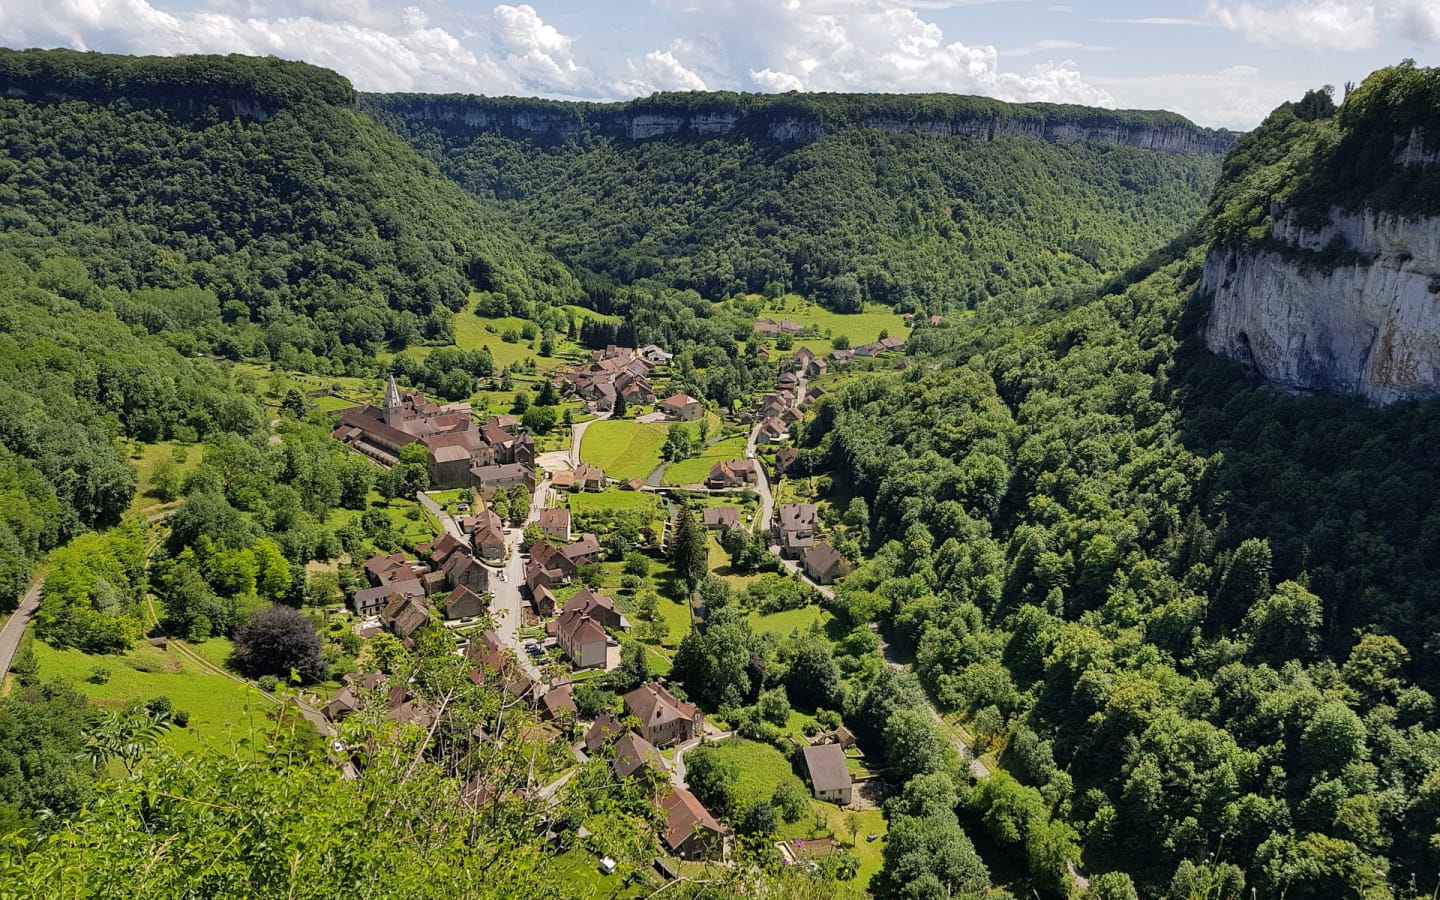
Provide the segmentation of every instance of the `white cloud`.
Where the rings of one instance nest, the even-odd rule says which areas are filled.
[[[502,5],[494,7],[493,18],[498,27],[495,38],[508,66],[523,82],[551,91],[585,91],[593,86],[594,78],[588,69],[576,62],[571,49],[572,39],[544,22],[533,7],[523,4],[518,6]]]
[[[1106,106],[1114,103],[1108,93],[1087,83],[1071,61],[1046,61],[1025,72],[1000,71],[997,51],[993,46],[968,46],[958,41],[947,41],[940,26],[921,17],[915,10],[880,0],[789,0],[779,8],[762,0],[727,0],[719,4],[731,19],[750,19],[751,58],[758,60],[748,71],[753,84],[768,90],[853,91],[934,91],[980,93],[1011,101],[1052,101]]]
[[[1355,51],[1375,48],[1387,32],[1420,44],[1440,42],[1440,4],[1433,0],[1246,0],[1238,2],[1211,0],[1206,11],[1218,24],[1241,35],[1251,42],[1265,46],[1295,45],[1318,50]]]
[[[622,96],[643,96],[658,91],[703,91],[707,89],[704,78],[680,62],[674,54],[678,48],[673,46],[665,51],[650,51],[641,61],[627,60],[627,77],[616,83],[614,92]]]
[[[333,8],[336,14],[324,19],[309,15],[276,16],[246,15],[233,8],[164,11],[145,0],[61,0],[40,4],[25,0],[0,0],[0,32],[11,46],[48,46],[58,44],[75,48],[166,55],[192,53],[241,53],[299,59],[337,70],[363,90],[438,90],[517,91],[525,84],[486,55],[475,53],[445,29],[432,26],[416,7],[382,12],[360,1]]]
[[[1037,53],[1061,50],[1096,51],[1111,51],[1113,47],[1094,45],[1090,45],[1068,40],[1046,39],[1025,46],[999,51],[999,56],[1008,57],[1033,55]]]
[[[1094,78],[1095,83],[1109,90],[1123,108],[1167,109],[1177,112],[1204,126],[1247,130],[1252,128],[1282,102],[1300,98],[1308,86],[1304,83],[1265,77],[1259,68],[1251,66],[1234,66],[1213,73],[1153,75],[1118,78]]]

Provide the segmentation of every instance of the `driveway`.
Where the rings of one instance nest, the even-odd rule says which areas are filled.
[[[457,522],[433,499],[424,492],[416,492],[416,499],[423,507],[439,520],[446,532],[456,539],[465,542],[466,537]]]
[[[572,425],[572,438],[570,452],[570,461],[573,468],[579,466],[581,459],[580,453],[583,436],[588,427],[596,422],[610,418],[613,411],[608,411],[601,414],[595,419]]]
[[[21,599],[15,612],[11,614],[0,628],[0,681],[7,674],[12,663],[20,641],[39,604],[44,583],[44,579],[39,579],[30,588]]]

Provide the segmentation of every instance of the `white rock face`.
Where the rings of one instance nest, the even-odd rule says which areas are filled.
[[[1440,393],[1440,218],[1407,219],[1371,211],[1352,212],[1333,208],[1324,227],[1304,227],[1286,214],[1272,216],[1271,236],[1301,250],[1321,250],[1339,243],[1372,259],[1369,264],[1348,264],[1331,269],[1310,266],[1274,251],[1212,249],[1206,261],[1201,289],[1213,292],[1214,302],[1203,337],[1211,350],[1254,366],[1268,380],[1292,387],[1362,395],[1381,404]]]

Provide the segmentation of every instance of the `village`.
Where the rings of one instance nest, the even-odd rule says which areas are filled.
[[[639,552],[661,554],[672,535],[676,511],[695,509],[700,527],[717,543],[734,530],[761,541],[779,570],[823,597],[852,564],[827,538],[818,503],[779,494],[799,456],[791,434],[827,389],[814,383],[858,357],[875,358],[904,349],[904,338],[887,337],[822,356],[804,346],[783,357],[761,356],[778,360],[773,387],[744,409],[719,411],[681,390],[661,397],[672,356],[661,347],[604,347],[554,376],[565,396],[580,402],[587,417],[572,424],[569,448],[544,452],[515,416],[479,415],[466,403],[437,404],[389,379],[380,403],[339,411],[332,438],[383,467],[423,458],[430,486],[416,496],[439,526],[437,535],[405,552],[380,553],[364,561],[365,584],[347,598],[362,639],[385,633],[408,645],[420,629],[439,624],[452,631],[473,683],[496,686],[569,744],[577,762],[602,755],[620,780],[645,772],[670,786],[653,801],[664,823],[657,836],[672,861],[656,860],[662,874],[673,877],[671,862],[727,860],[728,830],[688,788],[684,758],[695,747],[732,738],[735,732],[718,727],[659,674],[621,695],[618,705],[587,718],[576,704],[576,691],[623,666],[622,645],[636,630],[634,601],[606,595],[602,562],[624,560],[629,573]],[[721,421],[711,445],[740,451],[701,468],[686,463],[696,480],[673,485],[665,477],[618,477],[585,460],[584,441],[589,427],[630,413],[636,423],[672,427]],[[869,776],[853,736],[837,721],[797,742],[794,764],[818,804],[876,810],[860,789]],[[344,719],[371,704],[381,704],[393,722],[426,724],[435,713],[401,687],[377,693],[385,672],[355,674],[320,710],[336,734]],[[644,527],[616,530],[616,517],[587,512],[586,498],[610,497],[627,506],[626,494],[652,502],[657,513]],[[836,844],[832,836],[776,843],[787,863],[812,859]],[[757,321],[756,338],[796,333],[796,322]],[[553,797],[569,773],[535,791]],[[704,609],[689,607],[685,619],[698,621]],[[488,795],[496,787],[477,783],[469,788]]]

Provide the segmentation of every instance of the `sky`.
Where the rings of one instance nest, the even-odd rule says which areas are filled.
[[[1123,108],[1171,109],[1205,126],[1249,129],[1284,99],[1298,99],[1308,88],[1358,82],[1375,69],[1410,57],[1422,65],[1440,65],[1440,0],[839,0],[540,0],[500,4],[475,0],[0,0],[0,46],[59,47],[134,54],[242,53],[298,59],[337,70],[361,90],[447,92],[617,101],[664,90],[943,92],[985,95],[1011,101],[1050,101]]]

